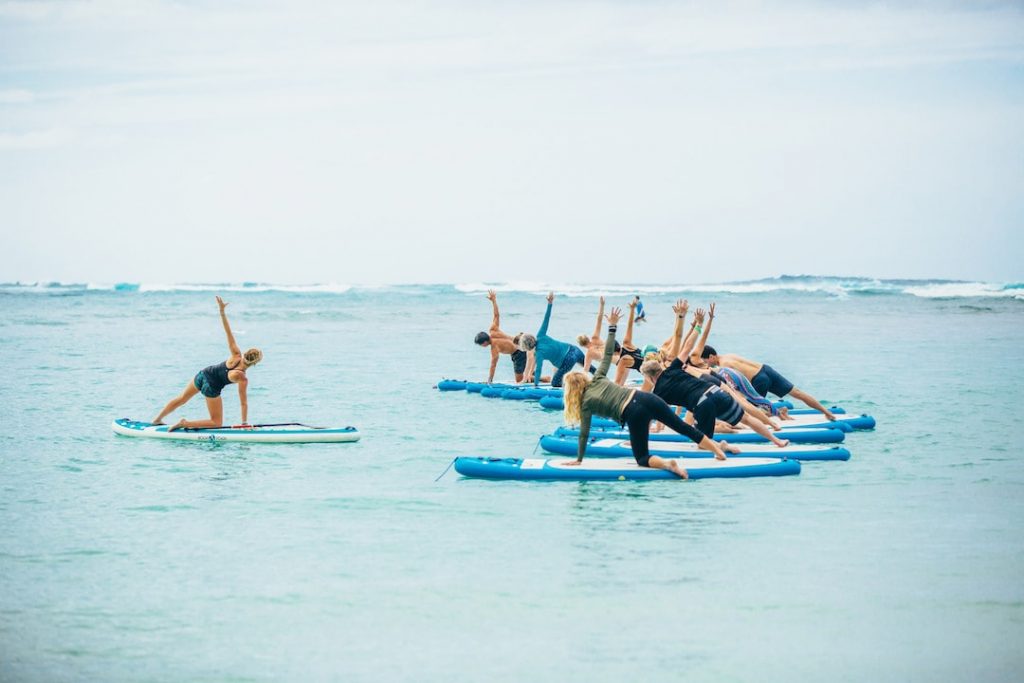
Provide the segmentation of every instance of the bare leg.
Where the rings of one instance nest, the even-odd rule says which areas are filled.
[[[778,447],[784,447],[789,444],[789,440],[780,439],[761,422],[750,415],[744,414],[742,419],[742,423]]]
[[[162,424],[163,418],[172,412],[176,410],[186,403],[199,392],[191,380],[186,386],[182,393],[177,397],[168,402],[163,409],[152,422],[154,424]]]
[[[205,397],[210,417],[208,420],[196,420],[190,421],[183,419],[168,429],[170,431],[181,428],[201,429],[204,428],[220,428],[223,424],[223,412],[222,399],[219,397]]]
[[[650,456],[648,463],[648,467],[666,470],[674,473],[682,479],[688,479],[688,474],[679,461],[674,459],[662,458],[658,456]]]
[[[809,394],[797,388],[793,388],[789,393],[796,398],[810,407],[823,413],[829,421],[833,421],[837,418],[815,398]]]

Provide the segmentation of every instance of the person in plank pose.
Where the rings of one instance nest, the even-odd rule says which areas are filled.
[[[516,341],[522,333],[513,338],[500,329],[500,315],[495,290],[488,290],[487,297],[491,302],[494,315],[488,332],[482,331],[476,334],[474,341],[476,345],[490,349],[491,360],[487,383],[493,383],[495,373],[499,358],[501,354],[510,355],[513,365],[515,380],[518,384],[524,380],[524,374],[527,367],[528,358],[533,352],[528,352],[518,347]]]
[[[731,427],[742,423],[777,446],[784,447],[790,443],[777,437],[756,416],[748,414],[728,389],[721,386],[721,380],[710,375],[691,374],[685,366],[696,342],[696,329],[703,320],[704,313],[701,309],[697,310],[685,344],[682,343],[682,332],[686,314],[686,310],[679,301],[673,309],[676,314],[676,321],[672,344],[668,354],[675,359],[666,368],[662,362],[653,358],[644,362],[641,371],[645,379],[644,389],[652,385],[654,394],[663,398],[666,402],[686,409],[695,422],[698,430],[710,438],[715,436],[716,421],[720,419]],[[735,452],[739,451],[722,440],[721,445],[724,450]],[[710,308],[709,330],[714,313],[714,303]]]
[[[711,346],[705,345],[700,353],[700,358],[708,363],[712,368],[716,366],[735,370],[747,378],[755,390],[762,396],[767,397],[769,392],[781,398],[791,395],[817,411],[822,412],[829,421],[836,421],[835,416],[812,395],[796,387],[788,380],[770,366],[747,359],[736,354],[727,354],[721,355]]]
[[[720,445],[684,422],[662,398],[650,393],[619,386],[607,378],[615,345],[615,335],[621,311],[614,307],[607,317],[609,325],[603,358],[592,379],[585,372],[573,372],[566,375],[563,401],[566,424],[579,424],[578,458],[568,464],[578,464],[583,461],[593,415],[611,418],[628,427],[632,452],[638,465],[671,471],[682,478],[688,477],[686,471],[677,460],[649,455],[649,430],[651,421],[656,420],[693,440],[703,449],[713,452],[716,458],[724,461],[726,457]]]
[[[202,393],[206,400],[210,419],[189,421],[183,418],[177,423],[169,427],[168,432],[181,428],[217,428],[223,425],[223,409],[221,392],[229,384],[237,384],[241,409],[241,422],[247,425],[247,381],[246,370],[260,362],[264,356],[258,348],[251,348],[242,353],[237,345],[224,310],[228,304],[218,295],[216,298],[230,353],[229,359],[218,364],[209,366],[198,372],[179,396],[171,400],[155,418],[152,424],[163,424],[164,417],[181,407],[198,393]]]
[[[554,293],[550,292],[547,298],[547,305],[545,314],[541,325],[536,336],[525,334],[520,337],[519,347],[525,351],[534,351],[534,357],[532,366],[528,361],[527,372],[528,377],[532,372],[534,384],[538,384],[541,379],[542,363],[546,360],[556,367],[556,371],[551,380],[552,387],[561,387],[563,378],[577,363],[582,365],[585,357],[583,352],[578,348],[569,344],[550,337],[547,333],[551,315]]]

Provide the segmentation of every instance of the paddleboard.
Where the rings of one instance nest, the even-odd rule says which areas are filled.
[[[232,426],[213,429],[179,429],[168,433],[168,425],[154,425],[150,423],[121,418],[112,422],[112,428],[115,433],[125,436],[186,441],[215,442],[225,441],[259,443],[304,443],[353,442],[360,440],[360,433],[353,427],[322,428],[299,424]]]
[[[727,454],[729,458],[772,457],[804,461],[841,460],[849,460],[851,454],[847,449],[839,447],[823,447],[789,446],[782,448],[769,444],[744,444],[740,454]],[[649,452],[654,455],[669,457],[713,458],[715,454],[701,449],[694,442],[654,441],[649,443]],[[632,457],[633,453],[628,439],[597,438],[588,440],[585,456],[597,457]],[[550,453],[575,457],[578,452],[578,438],[564,437],[549,435],[541,438],[540,444],[543,449]]]
[[[845,433],[839,429],[816,428],[812,429],[792,429],[775,432],[776,437],[788,440],[792,443],[842,443],[845,439]],[[598,418],[593,418],[590,434],[591,438],[611,438],[624,440],[629,438],[629,432],[610,419],[599,424],[608,426],[599,426]],[[718,441],[726,441],[737,444],[768,443],[767,439],[751,430],[731,433],[716,433],[713,438]],[[649,441],[690,441],[690,439],[666,427],[663,431],[649,434]],[[578,437],[580,430],[576,427],[561,426],[555,430],[554,435],[561,436]]]
[[[585,460],[579,465],[566,465],[566,459],[458,457],[453,464],[457,472],[467,477],[503,480],[562,480],[579,481],[596,480],[615,481],[669,479],[681,481],[676,475],[664,470],[641,467],[631,458]],[[712,459],[678,458],[679,463],[687,470],[690,479],[754,477],[798,475],[800,471],[799,461],[773,458],[739,458],[722,461]]]

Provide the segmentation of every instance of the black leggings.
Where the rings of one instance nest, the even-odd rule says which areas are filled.
[[[637,390],[623,411],[622,416],[623,423],[628,427],[632,452],[637,463],[645,468],[650,465],[649,440],[650,420],[655,419],[698,444],[705,436],[693,427],[684,422],[663,399],[653,394]]]

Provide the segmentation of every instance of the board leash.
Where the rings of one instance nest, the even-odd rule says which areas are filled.
[[[454,457],[443,472],[435,479],[435,483],[441,479],[452,467],[456,460]]]

